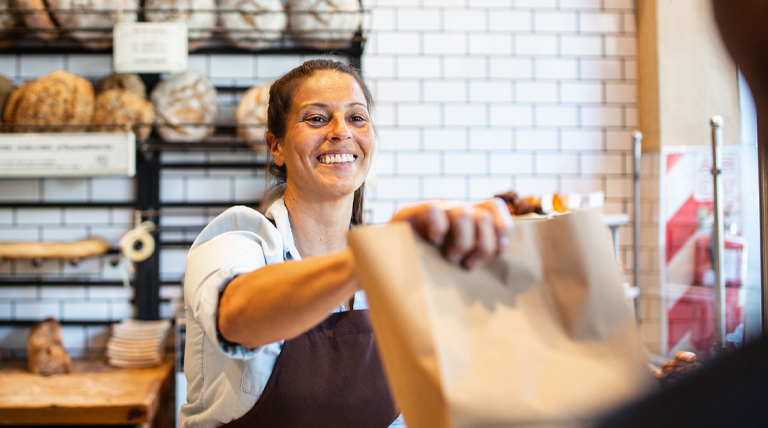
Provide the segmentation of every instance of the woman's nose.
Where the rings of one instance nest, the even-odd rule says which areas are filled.
[[[336,117],[331,121],[331,126],[328,137],[332,141],[343,141],[351,137],[351,132],[346,121],[341,118]]]

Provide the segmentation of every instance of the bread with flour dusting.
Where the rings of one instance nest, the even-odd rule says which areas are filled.
[[[138,17],[139,0],[45,0],[51,9],[51,13],[60,28],[66,31],[67,35],[75,39],[85,48],[95,50],[109,49],[112,45],[112,28],[119,22],[136,22]]]
[[[213,28],[215,28],[217,19],[215,11],[216,7],[215,0],[146,0],[144,5],[145,11],[144,15],[147,21],[154,22],[185,22],[188,27],[188,35],[189,39],[188,46],[189,51],[193,51],[204,45],[207,39],[211,37]]]
[[[32,34],[36,37],[43,40],[53,40],[58,38],[60,34],[56,24],[48,9],[48,6],[44,0],[14,0],[18,9],[23,10],[22,14],[22,18],[25,26],[32,30]]]
[[[237,134],[238,138],[242,140],[253,141],[262,141],[267,129],[267,118],[269,97],[269,93],[272,82],[263,83],[252,87],[245,92],[236,110]]]
[[[287,19],[282,0],[218,0],[219,20],[227,38],[236,46],[245,49],[255,50],[273,46],[279,42],[287,26]]]
[[[155,114],[158,132],[164,141],[204,141],[214,132],[219,106],[218,94],[214,86],[202,75],[194,71],[186,71],[172,76],[156,85],[150,96],[151,101],[155,109]]]
[[[356,32],[360,27],[362,18],[359,0],[289,0],[288,6],[289,10],[289,28],[296,43],[305,46],[321,49],[330,49],[346,45],[350,42]]]

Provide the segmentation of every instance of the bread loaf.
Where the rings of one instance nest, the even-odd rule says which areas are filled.
[[[4,76],[0,75],[0,112],[3,112],[6,104],[11,94],[14,90],[14,82]],[[0,122],[4,121],[3,120],[2,115],[0,115]]]
[[[56,24],[48,10],[47,5],[44,0],[15,0],[17,7],[22,10],[26,10],[22,14],[22,18],[25,26],[33,30],[33,35],[39,39],[48,40],[53,40],[58,38],[60,34]]]
[[[69,36],[79,41],[82,46],[88,49],[98,50],[109,49],[112,45],[112,27],[118,22],[133,22],[137,21],[138,0],[45,0],[52,11],[52,15],[62,30],[85,29],[105,29],[105,31],[90,30],[86,31],[66,31]],[[124,11],[118,15],[117,10]],[[82,13],[88,11],[94,13]]]
[[[220,25],[225,29],[226,37],[236,46],[246,49],[262,49],[276,44],[280,39],[287,26],[287,17],[281,0],[219,0],[218,4]]]
[[[255,141],[262,141],[267,129],[267,117],[269,97],[269,92],[272,81],[264,84],[254,86],[245,92],[236,110],[237,134],[238,138],[242,140]]]
[[[150,102],[137,96],[130,92],[117,89],[113,89],[102,93],[96,99],[92,123],[99,126],[92,128],[97,132],[133,131],[133,125],[138,123],[145,124],[151,124],[154,120],[154,108]],[[151,126],[143,126],[139,131],[138,138],[145,140],[151,132]],[[115,125],[113,126],[100,126],[102,125]]]
[[[63,347],[60,329],[58,322],[54,318],[49,318],[41,322],[37,323],[32,327],[27,343],[28,367],[29,371],[36,374],[47,375],[65,373],[70,372],[72,367],[71,359]]]
[[[89,125],[93,113],[94,101],[93,88],[90,82],[85,79],[63,71],[55,71],[37,80],[26,83],[13,92],[5,108],[4,117],[6,123],[17,125]],[[48,131],[56,131],[71,130],[65,127],[59,128],[53,126]],[[21,126],[17,130],[23,132],[30,132],[31,128]]]
[[[360,0],[290,0],[288,6],[290,12],[289,25],[291,33],[297,44],[318,49],[329,49],[343,46],[349,43],[360,26],[361,22]]]
[[[158,84],[151,93],[150,99],[154,107],[157,125],[157,131],[164,141],[202,141],[211,136],[215,129],[214,125],[217,119],[219,103],[217,91],[205,77],[195,71],[188,71],[176,74]],[[194,124],[200,124],[205,126],[194,126]]]
[[[18,9],[13,5],[13,0],[0,0],[0,39],[6,39],[4,40],[0,40],[0,48],[8,47],[11,43],[7,38],[13,38],[20,37],[20,34],[14,36],[13,32],[18,29],[22,25],[21,16],[14,10]]]
[[[145,85],[139,76],[135,74],[119,74],[115,73],[107,76],[100,80],[95,86],[95,94],[97,97],[102,93],[114,89],[119,89],[130,92],[142,99],[146,99],[147,98]]]
[[[188,35],[189,39],[188,46],[189,51],[193,51],[204,45],[206,40],[211,37],[212,31],[216,24],[216,15],[213,11],[217,8],[214,0],[146,0],[144,6],[146,20],[152,22],[185,22],[188,27]]]

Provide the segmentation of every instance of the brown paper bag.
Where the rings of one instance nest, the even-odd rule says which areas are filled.
[[[445,261],[436,249],[415,237],[407,224],[357,228],[350,233],[350,243],[363,287],[368,297],[373,328],[391,387],[409,428],[535,426],[578,426],[593,420],[602,411],[640,395],[650,388],[651,379],[635,325],[624,295],[607,228],[597,211],[580,211],[547,220],[517,222],[509,248],[482,270],[467,271]]]

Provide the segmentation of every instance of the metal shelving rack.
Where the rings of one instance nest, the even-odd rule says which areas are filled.
[[[136,172],[134,179],[136,194],[135,201],[123,202],[30,202],[25,201],[0,203],[0,208],[127,208],[141,212],[141,221],[151,221],[159,226],[163,215],[174,209],[187,209],[226,208],[235,204],[258,205],[258,200],[227,202],[218,201],[162,202],[160,198],[160,176],[163,169],[265,169],[266,162],[175,162],[163,163],[162,153],[179,152],[253,152],[253,145],[233,138],[235,126],[216,124],[220,131],[206,142],[163,142],[154,131],[146,141],[137,141]],[[160,226],[152,232],[158,247],[146,261],[136,263],[134,279],[136,315],[138,319],[151,320],[160,318],[159,308],[161,301],[159,294],[161,285],[180,284],[176,282],[161,281],[160,274],[159,254],[161,248],[188,248],[192,242],[175,240],[163,241],[161,236],[163,232],[186,232],[202,230],[202,226]],[[363,22],[362,29],[357,31],[346,46],[329,50],[321,50],[297,45],[295,36],[285,35],[271,47],[258,50],[244,50],[231,45],[217,28],[212,29],[213,35],[204,46],[191,53],[198,54],[298,55],[330,55],[344,58],[357,69],[361,69],[361,59],[367,37],[364,29],[371,27]],[[112,54],[111,49],[93,50],[82,47],[76,40],[63,37],[47,41],[35,37],[35,32],[48,30],[26,28],[4,33],[0,38],[1,42],[13,42],[10,46],[0,49],[1,54]],[[0,285],[27,286],[49,286],[78,284],[121,287],[123,282],[111,280],[97,280],[73,277],[41,277],[2,278]],[[149,92],[160,80],[160,74],[140,74]],[[61,324],[88,325],[105,325],[115,321],[63,320]],[[232,92],[248,90],[248,86],[217,86],[219,92]],[[111,28],[88,28],[77,31],[111,32]],[[26,325],[27,321],[7,321],[0,324]],[[369,11],[361,9],[363,20],[370,16]],[[117,254],[119,250],[113,249],[107,255]],[[256,33],[251,39],[256,40],[261,36]],[[100,11],[106,13],[115,11]]]

